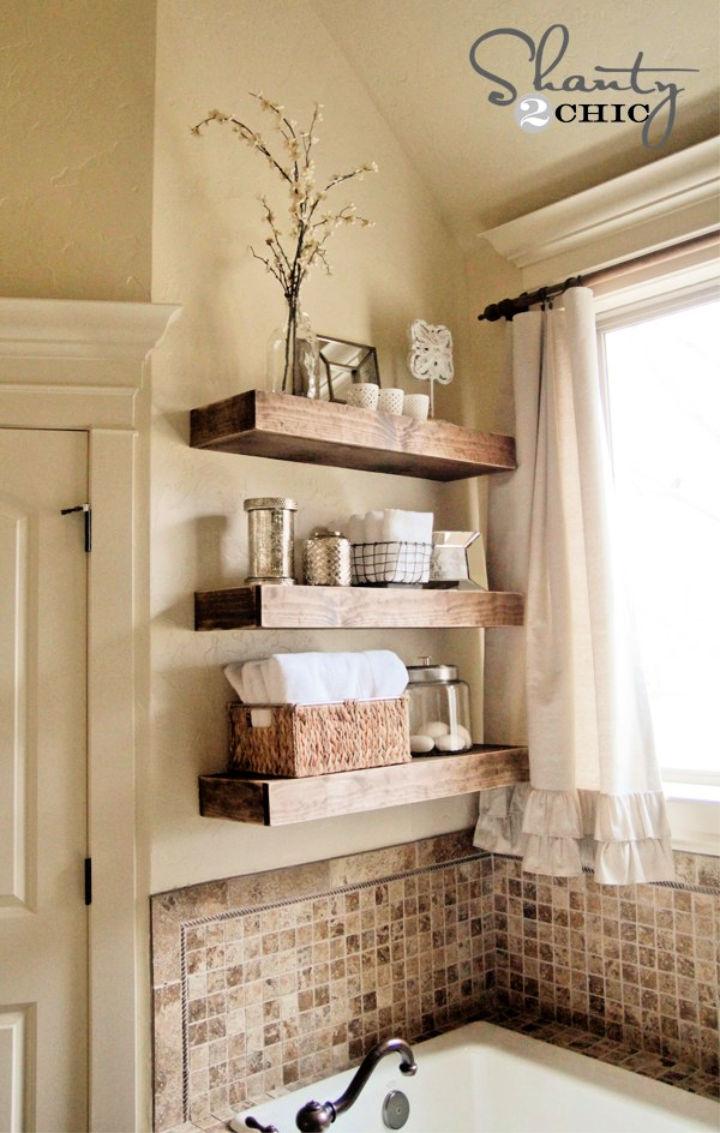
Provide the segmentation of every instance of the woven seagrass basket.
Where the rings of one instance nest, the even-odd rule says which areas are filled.
[[[234,702],[229,706],[230,736],[229,770],[287,777],[304,777],[411,761],[407,697],[374,701],[352,701],[323,705],[252,706]]]

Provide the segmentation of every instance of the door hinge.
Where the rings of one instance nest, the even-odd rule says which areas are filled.
[[[92,550],[92,509],[89,503],[61,509],[61,515],[65,515],[82,512],[84,519],[84,536],[85,552],[88,553]]]
[[[92,903],[92,859],[87,857],[84,861],[84,902],[87,907]]]

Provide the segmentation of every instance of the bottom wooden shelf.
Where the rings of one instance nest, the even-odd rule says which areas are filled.
[[[407,763],[298,779],[258,777],[251,774],[225,773],[199,777],[200,813],[204,816],[270,826],[278,826],[455,796],[525,781],[529,778],[527,748],[479,744],[466,754],[416,757]]]

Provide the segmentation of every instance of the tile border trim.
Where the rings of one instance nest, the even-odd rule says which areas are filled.
[[[679,880],[673,881],[631,882],[627,886],[646,886],[654,888],[668,888],[673,890],[693,892],[710,896],[718,896],[720,892],[720,886],[711,886]],[[493,852],[493,857],[504,861],[519,862],[523,861],[519,855]],[[591,866],[583,866],[582,875],[594,881],[594,872]],[[603,889],[618,890],[625,886],[608,885],[598,882]],[[548,877],[551,883],[554,875],[533,874],[533,876]],[[711,855],[690,854],[686,856],[697,857],[705,857]],[[674,853],[687,853],[684,851],[678,851]],[[532,871],[522,871],[523,873]]]

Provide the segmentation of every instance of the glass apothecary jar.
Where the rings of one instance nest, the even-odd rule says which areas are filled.
[[[469,691],[467,683],[459,678],[457,665],[435,664],[429,658],[420,658],[420,664],[408,667],[409,680],[408,689],[412,755],[445,754],[456,753],[469,750],[472,746]]]

